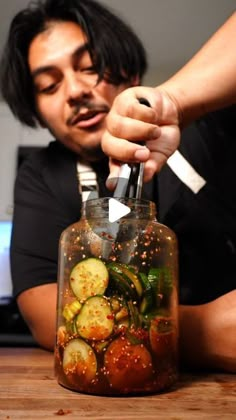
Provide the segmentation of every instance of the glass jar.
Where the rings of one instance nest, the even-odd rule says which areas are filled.
[[[84,206],[81,220],[67,228],[61,235],[59,253],[57,320],[57,334],[55,352],[55,369],[59,384],[76,391],[100,395],[120,395],[149,393],[162,391],[168,388],[176,381],[178,357],[177,351],[178,329],[178,261],[176,236],[169,228],[157,222],[155,217],[156,209],[154,202],[134,199],[118,199],[119,203],[126,205],[131,212],[114,222],[109,222],[109,212],[110,198],[87,200]]]

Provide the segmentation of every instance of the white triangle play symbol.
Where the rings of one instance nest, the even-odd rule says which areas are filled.
[[[113,223],[114,222],[131,212],[131,209],[127,206],[121,203],[117,200],[113,198],[112,198],[110,199],[109,200],[109,222]]]

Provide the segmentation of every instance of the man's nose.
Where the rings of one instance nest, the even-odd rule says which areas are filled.
[[[68,102],[72,101],[77,100],[89,94],[92,88],[92,86],[86,78],[82,75],[77,72],[72,72],[66,76],[66,93]]]

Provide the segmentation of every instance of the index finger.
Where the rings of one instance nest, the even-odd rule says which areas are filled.
[[[158,138],[162,130],[155,124],[132,118],[119,115],[115,113],[110,113],[112,114],[108,114],[106,124],[107,122],[107,128],[108,134],[117,138],[122,138],[134,142],[144,141],[144,142],[149,140]]]
[[[150,153],[149,149],[144,145],[139,144],[135,143],[129,141],[124,138],[116,137],[111,135],[106,131],[103,135],[101,146],[104,153],[110,157],[118,161],[127,162],[136,162],[145,161],[149,158]],[[138,150],[140,155],[138,159],[135,155]]]

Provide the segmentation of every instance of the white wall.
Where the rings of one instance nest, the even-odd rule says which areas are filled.
[[[13,199],[13,191],[16,172],[17,158],[17,152],[18,146],[33,146],[31,145],[40,146],[47,145],[52,137],[47,130],[40,129],[36,130],[28,129],[22,126],[12,115],[8,107],[2,102],[0,102],[0,298],[11,296],[12,286],[11,281],[9,257],[9,248],[10,240],[11,224],[7,224],[6,221],[12,221]]]
[[[32,130],[24,127],[15,120],[7,106],[2,102],[0,102],[0,177],[0,220],[11,220],[12,216],[13,200],[13,190],[16,171],[17,147],[25,145],[29,146],[33,145],[38,146],[49,144],[48,143],[52,137],[48,131],[43,129]]]

